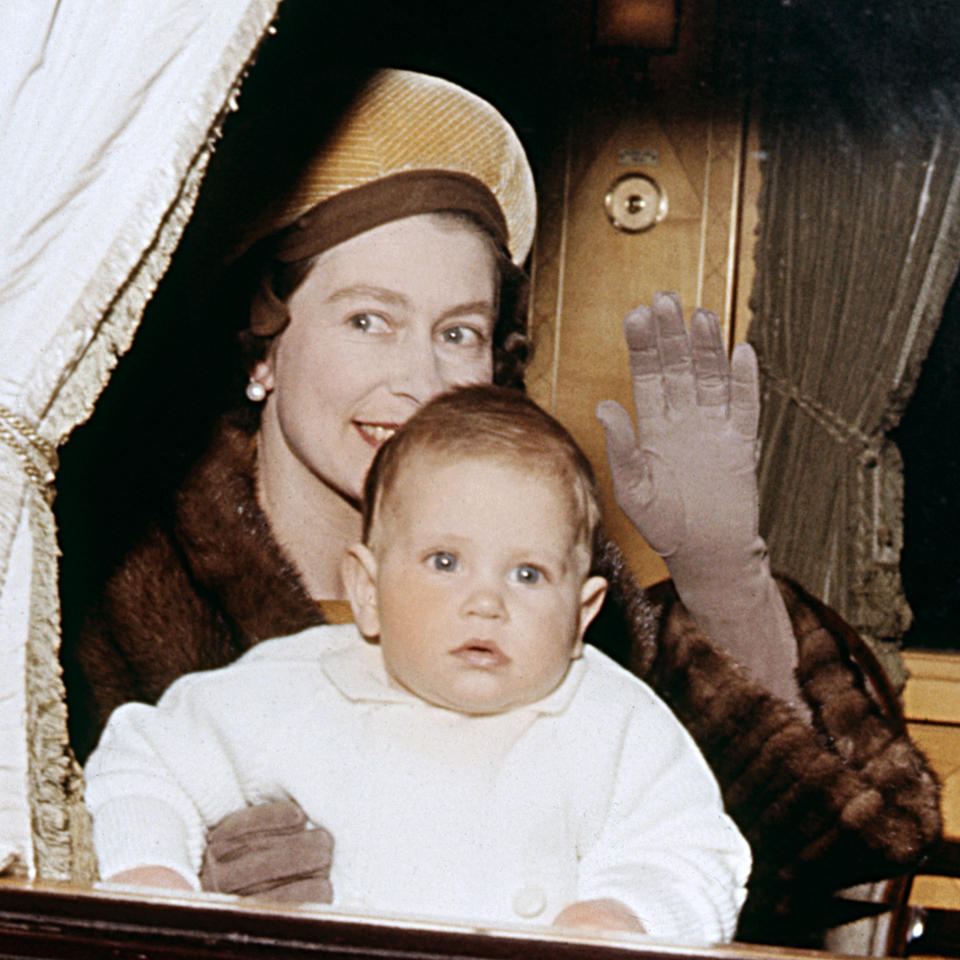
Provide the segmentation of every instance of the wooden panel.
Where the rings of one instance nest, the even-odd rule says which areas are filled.
[[[904,710],[909,719],[960,725],[960,655],[934,652],[906,651],[903,655],[904,663],[910,674],[904,693]]]
[[[666,577],[666,568],[615,505],[602,430],[593,413],[598,401],[611,397],[632,411],[632,395],[621,325],[623,316],[639,303],[648,303],[657,290],[677,291],[688,311],[699,302],[720,313],[729,339],[739,302],[736,283],[737,261],[752,258],[752,250],[742,249],[739,218],[742,176],[742,102],[718,100],[704,91],[659,92],[640,103],[611,88],[572,111],[567,156],[542,178],[542,213],[533,274],[533,331],[537,352],[527,380],[531,394],[569,428],[596,467],[604,502],[605,526],[626,552],[641,581],[648,584]],[[667,194],[669,207],[665,220],[648,232],[632,235],[616,230],[606,219],[602,200],[613,180],[629,170],[653,176]]]
[[[925,754],[939,777],[942,785],[941,806],[944,819],[944,833],[948,840],[960,843],[960,726],[943,726],[911,723],[907,725],[911,736]]]
[[[949,877],[920,875],[914,879],[909,899],[910,906],[921,906],[933,909],[954,910],[960,909],[960,879]]]
[[[952,842],[960,843],[960,655],[937,652],[905,651],[902,657],[909,674],[904,691],[904,710],[911,735],[926,754],[942,783],[942,807],[946,838]]]
[[[929,869],[934,868],[943,873],[955,872],[949,861],[954,859],[960,840],[960,726],[919,723],[908,723],[908,729],[911,736],[927,757],[942,783],[941,808],[943,819],[943,834],[946,845],[940,855],[934,857]],[[960,879],[954,876],[934,875],[919,875],[913,880],[909,900],[911,905],[940,909],[960,910]]]
[[[910,734],[927,758],[942,783],[941,808],[943,817],[945,846],[939,855],[934,857],[930,866],[938,871],[937,875],[920,875],[914,879],[909,900],[911,905],[940,910],[960,910],[960,878],[948,875],[955,872],[955,854],[960,844],[960,655],[936,652],[904,651],[903,658],[909,675],[904,691],[904,707]]]
[[[756,271],[754,248],[759,227],[758,199],[761,187],[759,132],[756,115],[745,110],[744,123],[746,127],[745,147],[742,159],[742,193],[740,205],[740,220],[737,226],[737,247],[735,285],[733,292],[735,298],[732,322],[732,340],[735,345],[746,340],[752,315],[749,303]]]

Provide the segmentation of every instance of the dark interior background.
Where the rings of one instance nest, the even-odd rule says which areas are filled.
[[[903,640],[904,646],[960,650],[960,282],[955,282],[914,393],[901,422],[892,435],[904,459],[905,489],[904,520],[904,548],[901,558],[901,572],[907,597],[914,614],[914,621]]]

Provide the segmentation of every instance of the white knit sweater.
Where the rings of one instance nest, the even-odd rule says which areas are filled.
[[[589,646],[556,690],[535,704],[494,716],[469,716],[427,704],[388,679],[378,650],[349,626],[321,627],[261,644],[226,669],[184,676],[171,687],[156,707],[128,703],[115,712],[86,768],[87,802],[93,815],[95,845],[103,877],[143,864],[167,865],[196,885],[207,829],[231,811],[262,800],[292,798],[336,839],[331,875],[337,909],[369,913],[454,919],[485,924],[550,923],[560,910],[578,899],[615,898],[633,909],[651,935],[681,942],[709,943],[732,937],[751,862],[748,846],[722,808],[718,787],[695,745],[671,712],[647,686]]]

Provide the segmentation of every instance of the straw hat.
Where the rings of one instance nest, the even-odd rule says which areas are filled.
[[[536,214],[535,188],[529,163],[517,135],[499,112],[483,99],[448,81],[414,72],[390,69],[378,71],[361,90],[321,149],[315,154],[292,188],[279,198],[257,227],[261,236],[284,230],[275,247],[280,260],[288,261],[315,254],[375,225],[417,213],[463,209],[478,216],[501,239],[515,264],[524,262],[532,243]]]

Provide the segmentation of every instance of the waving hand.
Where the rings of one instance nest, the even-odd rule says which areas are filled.
[[[796,663],[796,647],[791,624],[768,567],[766,546],[758,531],[758,497],[755,470],[759,399],[757,360],[750,345],[737,346],[729,363],[717,317],[708,310],[695,309],[688,332],[677,296],[663,293],[655,295],[651,307],[641,306],[627,316],[624,323],[635,403],[636,430],[628,412],[615,401],[603,401],[596,410],[604,429],[617,502],[654,550],[663,556],[682,600],[700,626],[773,692],[789,700],[800,701],[793,674]]]

